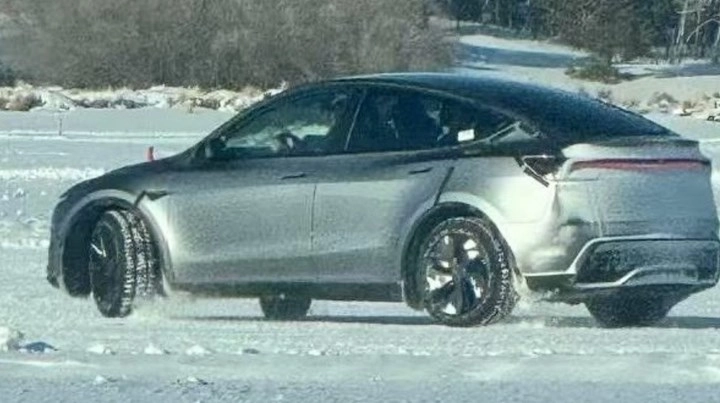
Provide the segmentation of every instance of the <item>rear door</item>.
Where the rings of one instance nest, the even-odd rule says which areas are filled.
[[[453,142],[446,142],[439,118],[445,100],[420,93],[402,91],[370,90],[363,101],[348,142],[346,154],[328,159],[325,171],[318,174],[314,211],[312,248],[318,263],[318,274],[324,281],[346,283],[390,283],[399,281],[400,259],[402,246],[400,242],[401,233],[423,212],[432,207],[444,182],[450,173],[457,152]]]

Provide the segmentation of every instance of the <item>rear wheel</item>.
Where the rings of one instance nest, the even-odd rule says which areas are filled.
[[[420,244],[416,261],[417,286],[423,293],[425,310],[437,321],[450,326],[470,326],[490,324],[503,318],[511,312],[517,299],[512,280],[512,266],[508,250],[490,222],[480,217],[459,217],[445,220],[435,227]]]
[[[260,298],[260,305],[265,317],[271,320],[295,320],[306,316],[311,304],[311,299],[307,298],[290,297],[283,295],[279,295],[277,296],[265,296]]]
[[[629,296],[622,295],[616,296],[597,298],[590,301],[586,302],[586,307],[598,323],[605,327],[615,328],[619,327],[642,326],[650,326],[665,318],[672,308],[672,304],[668,303],[663,297],[657,296]]]
[[[139,298],[150,299],[162,290],[156,248],[151,239],[147,227],[142,219],[131,212],[123,210],[109,210],[101,216],[93,230],[89,247],[89,270],[91,286],[94,299],[101,314],[107,317],[124,317],[130,314],[135,300]]]

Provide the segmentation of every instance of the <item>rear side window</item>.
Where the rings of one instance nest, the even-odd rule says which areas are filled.
[[[462,143],[499,137],[516,123],[513,119],[489,109],[484,109],[452,99],[408,91],[378,91],[369,93],[363,102],[348,144],[348,152],[379,152],[423,150],[455,146]]]

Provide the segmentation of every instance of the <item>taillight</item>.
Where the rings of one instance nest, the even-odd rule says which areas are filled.
[[[573,163],[571,167],[571,171],[576,171],[584,169],[626,170],[635,171],[655,171],[678,170],[701,170],[705,168],[709,165],[709,161],[686,159],[603,159],[599,160],[580,161]]]

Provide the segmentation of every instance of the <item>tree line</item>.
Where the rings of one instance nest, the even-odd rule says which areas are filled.
[[[55,84],[69,87],[146,86],[159,84],[211,88],[239,88],[249,85],[262,87],[277,86],[282,80],[294,83],[342,75],[393,70],[430,70],[451,64],[452,50],[441,31],[429,25],[423,2],[416,0],[359,1],[353,0],[154,0],[0,0],[0,12],[11,13],[22,25],[21,34],[0,42],[1,57],[22,77],[34,82]]]
[[[571,45],[594,52],[600,59],[609,63],[613,60],[628,60],[645,56],[651,56],[677,62],[687,57],[710,58],[716,63],[720,62],[720,0],[435,0],[435,4],[458,21],[475,21],[524,32],[536,38],[543,37],[557,38]]]

